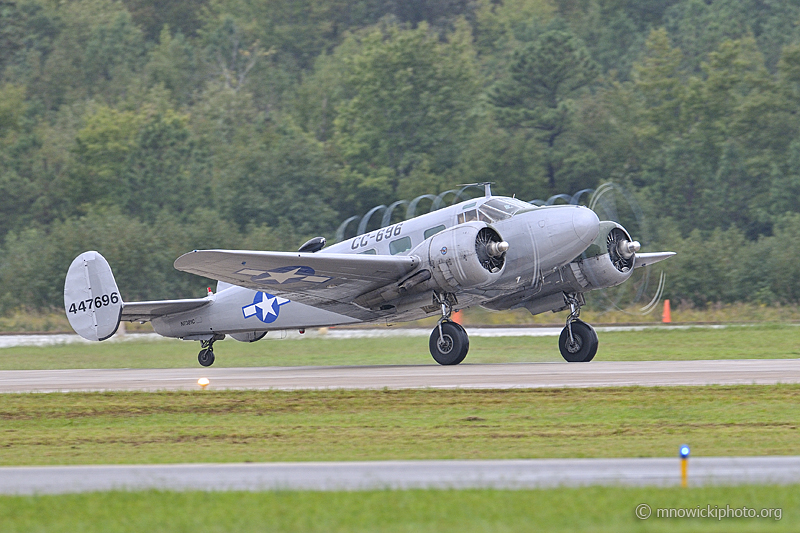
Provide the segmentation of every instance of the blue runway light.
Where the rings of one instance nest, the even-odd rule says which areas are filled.
[[[679,450],[680,455],[683,459],[688,457],[690,453],[690,449],[688,445],[682,445]]]

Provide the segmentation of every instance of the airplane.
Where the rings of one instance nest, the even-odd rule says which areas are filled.
[[[429,349],[434,360],[441,365],[461,364],[469,351],[469,337],[463,326],[450,319],[453,312],[477,305],[493,310],[525,308],[532,314],[570,310],[558,342],[561,355],[568,362],[591,362],[599,344],[595,329],[578,318],[587,292],[623,284],[635,269],[670,258],[675,252],[640,253],[640,246],[618,222],[600,220],[593,210],[579,205],[536,206],[512,197],[493,196],[489,183],[482,183],[485,196],[468,200],[411,219],[389,225],[326,247],[324,237],[311,238],[296,252],[233,250],[194,250],[175,259],[175,269],[217,280],[216,293],[210,290],[205,298],[131,302],[124,302],[108,262],[98,251],[83,252],[73,261],[66,276],[64,292],[65,312],[74,331],[87,340],[102,341],[114,335],[121,321],[150,322],[158,335],[201,342],[198,360],[203,367],[215,363],[214,343],[228,336],[243,342],[257,342],[270,331],[369,323],[391,323],[440,316],[429,338]]]

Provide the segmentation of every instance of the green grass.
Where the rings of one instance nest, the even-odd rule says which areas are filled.
[[[229,391],[14,394],[0,395],[0,465],[46,465],[73,464],[420,459],[487,459],[567,457],[674,457],[680,443],[689,442],[696,456],[767,455],[800,455],[800,385],[738,386],[523,390]]]
[[[800,358],[800,326],[762,324],[751,326],[738,326],[721,329],[696,328],[684,329],[653,329],[641,331],[601,332],[597,361],[786,358]],[[311,337],[297,340],[273,338],[268,337],[254,344],[225,340],[215,345],[217,367],[323,365],[435,364],[428,352],[428,339],[424,337],[402,337],[375,339],[327,339],[323,337]],[[0,349],[0,370],[26,369],[99,368],[159,368],[196,367],[199,343],[174,340],[132,340],[124,342],[109,342],[85,344],[65,344],[46,347],[20,347]],[[502,337],[492,338],[472,337],[466,363],[487,363],[561,361],[556,337]]]
[[[796,531],[800,513],[800,486],[745,486],[741,487],[707,487],[686,489],[598,487],[509,491],[487,490],[439,491],[431,490],[321,493],[317,492],[213,493],[191,492],[116,492],[34,497],[0,497],[1,530],[7,533],[46,531],[50,533],[80,531],[84,533],[148,532],[325,532],[526,532],[537,531],[560,532],[588,531],[601,532],[763,532]],[[781,510],[781,519],[702,519],[656,518],[656,508],[705,508],[709,506]],[[635,518],[634,509],[641,503],[650,504],[654,515],[646,521]]]

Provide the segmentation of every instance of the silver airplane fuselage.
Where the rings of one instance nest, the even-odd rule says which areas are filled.
[[[531,293],[538,288],[542,293],[541,280],[577,258],[591,245],[598,235],[600,221],[594,212],[583,206],[563,205],[561,206],[527,207],[501,220],[493,220],[489,224],[509,245],[502,272],[490,286],[466,288],[458,294],[458,309],[478,305],[519,294]],[[220,309],[243,309],[252,304],[257,291],[220,282],[210,305],[194,311],[152,319],[154,330],[163,336],[190,339],[207,336],[209,331],[230,335],[237,339],[251,341],[263,337],[263,332],[360,323],[364,321],[349,316],[290,301],[269,304],[278,312],[273,322],[261,323],[242,312],[219,313]],[[346,240],[323,249],[319,253],[391,255],[393,245],[400,241],[405,249],[392,255],[413,255],[431,244],[434,236],[460,224],[468,224],[467,216],[472,217],[471,222],[480,222],[478,209],[490,199],[511,200],[500,196],[467,201]],[[436,314],[440,309],[431,304],[432,295],[425,291],[397,299],[392,314],[379,317],[375,322],[389,322],[413,320]],[[515,301],[504,308],[518,307]]]

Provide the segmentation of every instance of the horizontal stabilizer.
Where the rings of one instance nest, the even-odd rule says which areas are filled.
[[[647,266],[657,263],[675,255],[675,252],[655,252],[653,253],[636,253],[635,268]]]
[[[205,306],[211,302],[210,298],[202,298],[200,299],[186,299],[136,302],[126,302],[122,310],[121,320],[133,322],[134,321],[146,322],[161,316],[180,313],[196,309]]]

